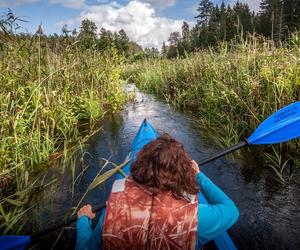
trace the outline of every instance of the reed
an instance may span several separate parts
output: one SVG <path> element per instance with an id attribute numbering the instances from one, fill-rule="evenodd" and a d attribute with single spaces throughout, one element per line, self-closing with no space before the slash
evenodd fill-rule
<path id="1" fill-rule="evenodd" d="M 1 36 L 7 36 L 5 42 L 0 45 L 0 152 L 1 156 L 0 161 L 0 230 L 4 233 L 17 232 L 21 231 L 19 220 L 29 207 L 33 188 L 42 181 L 36 177 L 55 161 L 57 165 L 64 169 L 66 165 L 72 165 L 71 170 L 72 177 L 75 183 L 74 158 L 78 149 L 87 141 L 88 136 L 98 129 L 97 121 L 103 117 L 105 113 L 119 111 L 127 99 L 122 88 L 120 79 L 122 58 L 113 47 L 104 52 L 97 52 L 78 48 L 76 42 L 65 46 L 61 46 L 62 41 L 49 45 L 49 39 L 40 34 L 32 36 L 17 36 L 10 34 L 0 33 Z M 89 130 L 84 133 L 80 132 L 80 125 L 83 121 L 90 124 Z M 21 191 L 23 196 L 17 196 Z"/>
<path id="2" fill-rule="evenodd" d="M 209 130 L 214 139 L 224 146 L 231 145 L 249 136 L 262 121 L 278 109 L 300 99 L 300 49 L 299 40 L 300 34 L 294 34 L 289 44 L 284 44 L 280 47 L 275 47 L 273 42 L 259 37 L 250 37 L 242 42 L 220 43 L 218 47 L 200 51 L 183 59 L 179 58 L 172 60 L 161 59 L 157 60 L 147 60 L 133 65 L 127 69 L 126 76 L 136 83 L 142 90 L 153 93 L 182 110 L 191 112 L 195 116 L 202 127 Z M 276 174 L 280 173 L 282 182 L 285 169 L 287 165 L 292 163 L 291 157 L 294 162 L 299 162 L 299 140 L 281 146 L 281 157 L 276 165 L 272 159 L 274 169 L 278 170 Z M 299 164 L 293 164 L 294 169 L 299 168 Z M 273 150 L 269 152 L 278 159 Z M 271 164 L 269 156 L 267 164 Z"/>

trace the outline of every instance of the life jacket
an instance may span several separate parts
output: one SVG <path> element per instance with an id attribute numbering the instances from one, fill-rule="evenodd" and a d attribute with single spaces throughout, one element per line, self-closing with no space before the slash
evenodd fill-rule
<path id="1" fill-rule="evenodd" d="M 183 199 L 175 199 L 171 193 L 157 193 L 154 195 L 146 188 L 137 184 L 131 177 L 124 179 L 115 181 L 107 205 L 102 235 L 102 248 L 105 250 L 155 250 L 159 249 L 166 250 L 176 249 L 191 250 L 195 250 L 197 235 L 198 213 L 198 195 L 188 196 L 190 201 Z"/>

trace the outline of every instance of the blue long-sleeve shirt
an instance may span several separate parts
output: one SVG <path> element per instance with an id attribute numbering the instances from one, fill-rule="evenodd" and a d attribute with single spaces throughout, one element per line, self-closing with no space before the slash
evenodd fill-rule
<path id="1" fill-rule="evenodd" d="M 197 243 L 197 246 L 200 246 L 213 239 L 214 239 L 235 224 L 239 216 L 239 212 L 233 201 L 219 188 L 207 177 L 201 172 L 196 177 L 202 193 L 208 202 L 210 204 L 199 204 L 198 209 Z M 91 220 L 86 216 L 82 216 L 77 222 L 77 236 L 76 249 L 81 250 L 97 250 L 101 249 L 102 233 L 102 229 L 105 213 L 105 209 L 102 209 L 98 223 L 94 231 L 91 229 Z"/>

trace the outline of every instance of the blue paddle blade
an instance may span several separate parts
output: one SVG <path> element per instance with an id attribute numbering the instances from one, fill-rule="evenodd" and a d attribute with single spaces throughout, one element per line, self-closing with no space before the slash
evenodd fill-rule
<path id="1" fill-rule="evenodd" d="M 248 143 L 253 145 L 270 144 L 274 144 L 288 141 L 300 137 L 300 102 L 296 102 L 279 110 L 264 121 L 248 139 Z"/>
<path id="2" fill-rule="evenodd" d="M 29 236 L 1 236 L 0 239 L 0 250 L 21 250 L 25 249 L 29 245 L 31 241 L 31 237 Z"/>

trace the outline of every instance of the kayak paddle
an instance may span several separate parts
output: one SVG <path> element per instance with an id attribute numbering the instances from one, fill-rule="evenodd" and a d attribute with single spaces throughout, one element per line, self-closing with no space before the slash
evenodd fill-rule
<path id="1" fill-rule="evenodd" d="M 32 245 L 36 243 L 38 243 L 39 239 L 50 233 L 51 233 L 61 228 L 68 226 L 73 223 L 77 221 L 77 215 L 75 215 L 64 221 L 46 229 L 38 233 L 31 236 L 0 236 L 0 250 L 19 250 L 24 249 L 30 245 Z M 94 208 L 93 209 L 93 213 L 96 213 L 106 207 L 106 203 L 103 203 L 98 206 Z"/>
<path id="2" fill-rule="evenodd" d="M 239 149 L 249 145 L 256 145 L 275 144 L 284 142 L 300 137 L 300 102 L 296 102 L 279 110 L 273 114 L 262 123 L 249 138 L 227 149 L 213 155 L 213 156 L 203 160 L 198 163 L 200 166 L 217 159 Z M 77 220 L 77 216 L 74 216 L 64 222 L 56 225 L 32 236 L 0 236 L 0 249 L 6 250 L 15 249 L 23 249 L 29 245 L 38 241 L 38 239 L 58 229 L 69 225 L 73 223 Z M 105 207 L 105 203 L 92 210 L 93 212 L 97 212 Z"/>
<path id="3" fill-rule="evenodd" d="M 300 137 L 300 100 L 279 110 L 266 119 L 255 131 L 249 138 L 227 149 L 217 153 L 210 157 L 203 160 L 198 163 L 200 166 L 210 162 L 237 150 L 250 145 L 258 145 L 275 144 L 285 142 Z"/>

